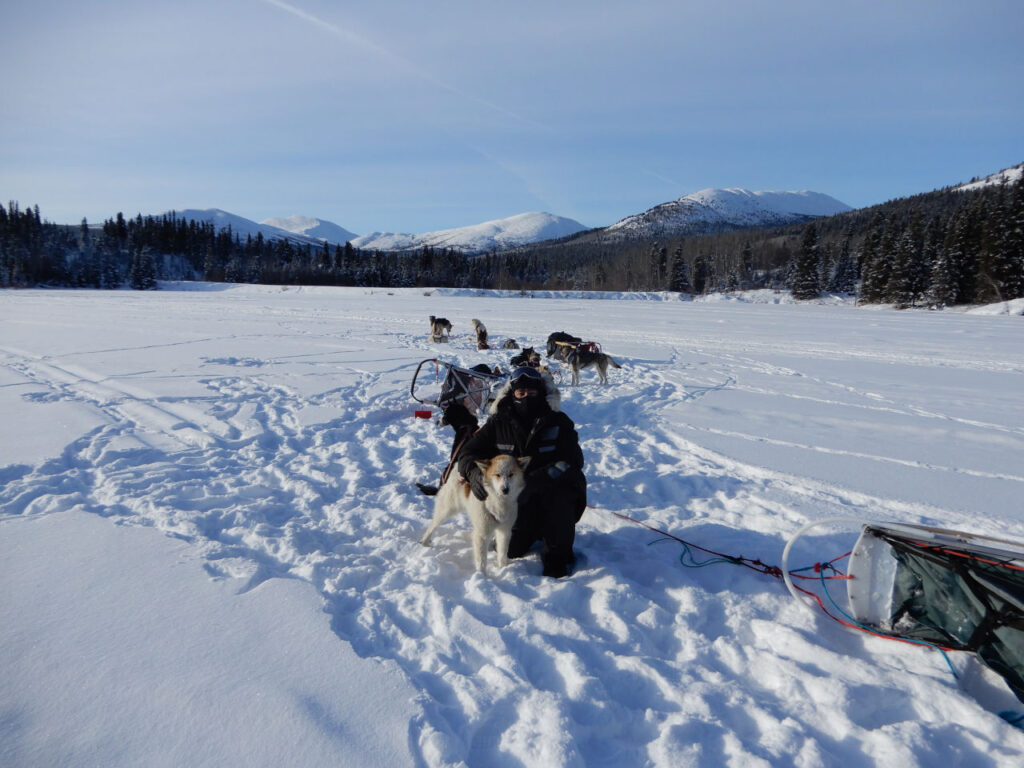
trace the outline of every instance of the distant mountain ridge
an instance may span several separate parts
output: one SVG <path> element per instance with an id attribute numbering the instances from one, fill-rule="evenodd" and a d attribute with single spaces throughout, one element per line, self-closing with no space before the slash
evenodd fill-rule
<path id="1" fill-rule="evenodd" d="M 332 222 L 317 218 L 299 215 L 294 215 L 283 218 L 270 218 L 262 220 L 260 224 L 277 228 L 295 234 L 313 238 L 333 244 L 343 244 L 355 239 L 357 235 Z"/>
<path id="2" fill-rule="evenodd" d="M 592 230 L 575 220 L 544 212 L 530 212 L 469 226 L 419 233 L 376 232 L 357 235 L 330 221 L 302 215 L 265 219 L 258 223 L 219 209 L 190 209 L 174 212 L 177 217 L 213 223 L 219 230 L 228 227 L 242 237 L 262 235 L 265 239 L 290 241 L 313 246 L 351 244 L 355 248 L 388 252 L 414 251 L 424 248 L 450 249 L 469 255 L 501 251 L 559 239 L 591 231 L 604 239 L 638 239 L 706 234 L 744 228 L 781 226 L 853 210 L 849 206 L 825 194 L 807 191 L 750 191 L 738 188 L 724 189 L 711 188 L 699 191 L 630 216 L 602 229 Z"/>
<path id="3" fill-rule="evenodd" d="M 168 211 L 160 215 L 167 216 L 172 214 L 179 219 L 211 223 L 218 232 L 230 227 L 232 232 L 240 236 L 242 240 L 249 236 L 255 238 L 261 234 L 266 240 L 287 240 L 301 244 L 321 247 L 324 241 L 319 238 L 297 233 L 278 227 L 256 222 L 220 209 L 213 208 L 209 209 L 189 209 Z"/>
<path id="4" fill-rule="evenodd" d="M 541 212 L 532 212 L 465 227 L 415 234 L 385 233 L 377 232 L 355 238 L 352 242 L 353 247 L 370 250 L 393 251 L 416 250 L 425 247 L 438 248 L 449 248 L 469 254 L 503 250 L 546 240 L 556 239 L 583 231 L 588 228 L 574 220 Z"/>
<path id="5" fill-rule="evenodd" d="M 368 235 L 358 236 L 331 221 L 299 215 L 281 218 L 268 218 L 259 223 L 222 210 L 213 208 L 169 211 L 162 215 L 174 214 L 177 218 L 212 223 L 219 231 L 230 227 L 232 232 L 242 237 L 262 235 L 264 239 L 283 240 L 320 247 L 324 244 L 339 245 L 351 242 L 354 247 L 366 250 L 395 251 L 417 250 L 424 247 L 453 249 L 469 255 L 501 250 L 540 241 L 563 237 L 588 229 L 577 221 L 543 212 L 532 212 L 470 226 L 417 234 L 376 232 Z"/>
<path id="6" fill-rule="evenodd" d="M 614 237 L 633 238 L 697 235 L 743 228 L 780 226 L 850 211 L 851 207 L 823 193 L 807 191 L 753 191 L 737 188 L 721 189 L 714 188 L 702 190 L 656 206 L 642 213 L 627 217 L 604 229 L 603 233 Z"/>

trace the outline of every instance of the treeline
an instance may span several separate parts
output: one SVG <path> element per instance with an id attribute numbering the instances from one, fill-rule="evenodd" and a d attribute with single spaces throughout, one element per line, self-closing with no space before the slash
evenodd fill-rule
<path id="1" fill-rule="evenodd" d="M 0 204 L 0 286 L 35 286 L 148 289 L 156 287 L 156 280 L 205 280 L 219 282 L 320 285 L 409 286 L 421 285 L 459 285 L 485 281 L 481 270 L 494 268 L 489 259 L 468 263 L 465 256 L 450 250 L 425 249 L 415 253 L 363 252 L 348 244 L 317 247 L 284 239 L 269 239 L 260 234 L 243 238 L 229 228 L 217 230 L 212 223 L 181 219 L 173 215 L 125 219 L 121 213 L 96 228 L 83 219 L 79 227 L 52 224 L 41 219 L 38 206 L 23 210 L 13 201 L 5 208 Z"/>
<path id="2" fill-rule="evenodd" d="M 826 292 L 857 293 L 859 302 L 892 303 L 901 307 L 983 303 L 1024 297 L 1024 182 L 957 191 L 952 188 L 892 201 L 864 209 L 779 228 L 736 231 L 652 242 L 611 238 L 605 231 L 590 231 L 556 242 L 543 243 L 504 254 L 510 264 L 530 264 L 532 273 L 546 280 L 542 287 L 704 293 L 762 288 L 785 289 L 804 299 Z"/>
<path id="3" fill-rule="evenodd" d="M 866 303 L 891 303 L 898 307 L 925 306 L 937 307 L 969 303 L 988 303 L 1024 297 L 1024 183 L 993 185 L 970 191 L 947 190 L 900 200 L 808 224 L 801 234 L 801 242 L 789 282 L 796 297 L 814 296 L 819 290 L 839 290 L 827 280 L 847 267 L 852 255 L 859 301 Z"/>
<path id="4" fill-rule="evenodd" d="M 0 285 L 152 289 L 158 280 L 200 280 L 247 283 L 396 287 L 433 286 L 534 290 L 672 291 L 697 294 L 759 288 L 785 289 L 804 299 L 826 292 L 857 293 L 860 301 L 933 306 L 996 301 L 1024 296 L 1024 183 L 985 186 L 971 191 L 942 190 L 789 227 L 728 232 L 660 240 L 624 240 L 597 229 L 559 240 L 487 255 L 467 256 L 451 249 L 425 248 L 412 252 L 361 251 L 348 244 L 316 246 L 256 235 L 243 238 L 229 228 L 218 231 L 211 223 L 166 216 L 125 219 L 121 213 L 97 227 L 57 225 L 42 220 L 38 207 L 22 210 L 15 201 L 0 209 Z"/>

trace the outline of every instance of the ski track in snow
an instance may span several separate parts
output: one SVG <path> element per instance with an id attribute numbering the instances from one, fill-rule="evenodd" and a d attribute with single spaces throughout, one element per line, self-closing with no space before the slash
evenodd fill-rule
<path id="1" fill-rule="evenodd" d="M 429 549 L 417 544 L 430 515 L 430 503 L 411 483 L 434 480 L 447 458 L 451 432 L 424 421 L 411 422 L 408 384 L 415 362 L 435 355 L 476 363 L 466 338 L 439 350 L 418 329 L 383 332 L 375 345 L 397 360 L 390 370 L 330 372 L 343 385 L 313 397 L 260 379 L 259 372 L 276 361 L 252 356 L 207 357 L 203 397 L 158 397 L 124 376 L 111 380 L 69 355 L 45 360 L 14 348 L 0 348 L 0 364 L 39 387 L 31 398 L 83 403 L 102 412 L 106 422 L 39 466 L 8 466 L 0 497 L 5 514 L 41 515 L 76 507 L 127 524 L 151 526 L 199 547 L 211 577 L 239 579 L 244 591 L 272 578 L 300 578 L 320 591 L 333 631 L 363 656 L 393 659 L 422 692 L 413 738 L 423 765 L 520 765 L 508 756 L 531 754 L 547 764 L 564 766 L 833 764 L 829 755 L 845 754 L 842 765 L 939 765 L 952 749 L 971 765 L 1010 765 L 1015 749 L 996 746 L 1002 732 L 994 718 L 990 733 L 968 733 L 900 686 L 900 671 L 909 663 L 940 692 L 951 686 L 943 666 L 928 654 L 849 633 L 791 600 L 777 580 L 737 568 L 684 569 L 678 565 L 679 545 L 612 515 L 617 511 L 721 551 L 776 563 L 788 536 L 810 519 L 873 512 L 879 519 L 932 520 L 931 507 L 851 491 L 729 459 L 702 444 L 711 427 L 673 428 L 666 414 L 733 390 L 781 396 L 765 382 L 802 373 L 720 349 L 680 346 L 679 339 L 647 339 L 647 346 L 665 349 L 666 359 L 631 359 L 601 388 L 590 370 L 579 387 L 562 386 L 564 409 L 577 421 L 587 461 L 591 505 L 578 530 L 577 548 L 585 557 L 570 580 L 543 581 L 535 555 L 486 580 L 473 573 L 467 521 L 447 523 Z M 808 394 L 821 405 L 930 418 L 1020 438 L 1023 430 L 920 409 L 835 381 L 818 381 L 835 399 Z M 807 672 L 832 680 L 828 702 L 799 682 Z M 323 406 L 341 413 L 324 423 L 307 424 L 302 412 Z M 281 331 L 316 336 L 316 326 L 284 317 Z M 844 545 L 836 534 L 821 534 L 816 541 L 830 552 Z M 725 436 L 783 444 L 784 439 L 732 432 Z M 874 462 L 905 461 L 881 452 L 858 454 Z M 1021 474 L 993 472 L 982 475 L 1024 484 Z M 973 471 L 918 463 L 935 473 Z M 664 567 L 653 572 L 643 561 L 663 557 Z M 753 516 L 763 524 L 755 533 L 744 526 Z M 830 452 L 830 446 L 802 445 L 806 450 Z"/>

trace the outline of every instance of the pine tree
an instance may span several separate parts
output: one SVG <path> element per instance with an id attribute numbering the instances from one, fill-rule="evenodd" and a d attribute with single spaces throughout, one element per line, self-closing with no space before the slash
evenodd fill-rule
<path id="1" fill-rule="evenodd" d="M 928 303 L 931 308 L 941 308 L 953 304 L 955 300 L 955 287 L 947 251 L 944 247 L 931 264 L 930 277 L 930 283 L 926 297 Z"/>
<path id="2" fill-rule="evenodd" d="M 1009 298 L 1019 298 L 1024 297 L 1024 177 L 1014 184 L 1008 207 L 1004 247 L 1007 254 L 1010 269 L 1014 275 Z"/>
<path id="3" fill-rule="evenodd" d="M 821 252 L 817 228 L 813 222 L 806 225 L 802 234 L 800 249 L 794 261 L 790 285 L 790 289 L 794 298 L 803 300 L 815 298 L 820 295 L 819 273 Z"/>
<path id="4" fill-rule="evenodd" d="M 995 216 L 988 221 L 992 234 L 990 244 L 992 251 L 990 259 L 992 277 L 1001 299 L 1008 300 L 1024 295 L 1024 274 L 1022 274 L 1020 253 L 1015 230 L 1014 192 L 1016 188 L 1003 185 L 1000 189 L 999 202 L 995 209 Z M 1016 189 L 1020 188 L 1021 184 L 1017 182 Z"/>
<path id="5" fill-rule="evenodd" d="M 670 290 L 679 293 L 687 293 L 691 292 L 691 288 L 688 265 L 684 257 L 681 245 L 674 250 L 672 257 L 671 264 Z"/>
<path id="6" fill-rule="evenodd" d="M 157 287 L 155 266 L 152 251 L 148 246 L 142 249 L 133 252 L 129 276 L 129 283 L 131 288 L 137 290 L 153 290 Z"/>
<path id="7" fill-rule="evenodd" d="M 703 253 L 698 253 L 693 262 L 692 275 L 693 294 L 701 295 L 706 292 L 708 286 L 709 268 L 707 256 Z"/>
<path id="8" fill-rule="evenodd" d="M 751 287 L 754 281 L 754 261 L 753 250 L 749 240 L 744 242 L 740 255 L 740 269 L 741 287 Z"/>
<path id="9" fill-rule="evenodd" d="M 968 302 L 973 294 L 974 271 L 971 267 L 970 245 L 971 235 L 970 217 L 965 209 L 956 214 L 947 230 L 947 236 L 943 252 L 950 279 L 953 298 L 951 304 L 959 304 Z"/>
<path id="10" fill-rule="evenodd" d="M 839 253 L 831 276 L 831 280 L 828 286 L 828 290 L 835 293 L 851 293 L 855 292 L 857 279 L 856 264 L 851 253 L 851 238 L 848 233 L 841 244 Z"/>
<path id="11" fill-rule="evenodd" d="M 892 303 L 898 308 L 903 309 L 913 306 L 916 298 L 915 291 L 915 274 L 918 258 L 916 251 L 916 246 L 912 232 L 908 229 L 901 234 L 896 244 L 892 269 L 885 294 L 886 301 Z"/>
<path id="12" fill-rule="evenodd" d="M 933 277 L 934 264 L 940 257 L 945 239 L 945 226 L 943 220 L 937 216 L 933 216 L 925 229 L 922 250 L 922 271 L 923 281 L 919 291 L 920 296 L 931 306 L 932 302 L 931 284 Z"/>
<path id="13" fill-rule="evenodd" d="M 866 303 L 878 303 L 885 300 L 885 293 L 891 271 L 891 260 L 885 250 L 887 240 L 885 233 L 888 228 L 885 217 L 879 213 L 873 218 L 865 238 L 861 260 L 861 284 L 859 301 Z"/>

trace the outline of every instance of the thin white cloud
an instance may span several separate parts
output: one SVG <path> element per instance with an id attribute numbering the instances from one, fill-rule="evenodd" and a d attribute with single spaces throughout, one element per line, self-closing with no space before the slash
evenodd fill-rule
<path id="1" fill-rule="evenodd" d="M 468 93 L 432 75 L 428 71 L 368 38 L 345 29 L 338 25 L 320 18 L 292 4 L 277 0 L 262 0 L 266 3 L 286 12 L 327 32 L 350 44 L 356 45 L 373 54 L 391 63 L 394 67 L 435 87 L 453 94 L 462 99 L 468 101 L 542 131 L 550 131 L 548 127 L 527 118 L 498 104 Z"/>

